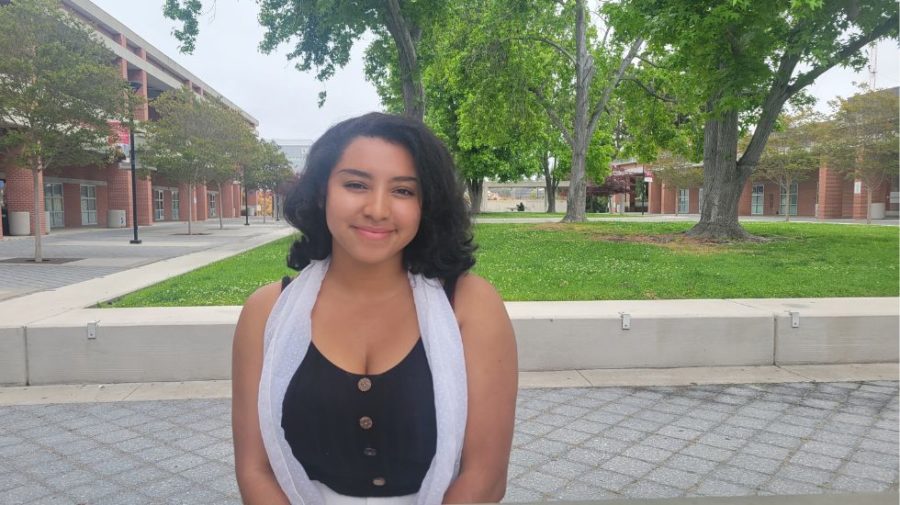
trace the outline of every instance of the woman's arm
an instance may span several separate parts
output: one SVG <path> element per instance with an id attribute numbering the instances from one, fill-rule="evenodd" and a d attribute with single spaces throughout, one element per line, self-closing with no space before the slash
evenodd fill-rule
<path id="1" fill-rule="evenodd" d="M 488 282 L 478 276 L 470 274 L 460 278 L 454 299 L 455 310 L 461 331 L 465 354 L 468 390 L 468 415 L 459 477 L 451 484 L 444 497 L 444 503 L 476 503 L 499 502 L 505 494 L 507 473 L 514 426 L 518 371 L 516 344 L 511 323 L 500 296 Z"/>
<path id="2" fill-rule="evenodd" d="M 277 482 L 268 460 L 260 431 L 257 402 L 259 385 L 263 361 L 264 329 L 270 312 L 280 292 L 280 281 L 263 287 L 250 296 L 244 306 L 236 327 L 233 344 L 232 367 L 232 421 L 236 475 L 243 502 L 248 505 L 259 504 L 278 504 L 291 505 Z"/>

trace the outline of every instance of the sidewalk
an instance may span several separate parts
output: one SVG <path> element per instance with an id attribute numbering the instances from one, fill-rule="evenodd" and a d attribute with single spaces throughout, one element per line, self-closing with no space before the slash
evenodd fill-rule
<path id="1" fill-rule="evenodd" d="M 271 218 L 263 225 L 261 218 L 252 217 L 250 226 L 244 226 L 244 218 L 224 219 L 224 229 L 220 230 L 216 219 L 192 223 L 193 236 L 187 236 L 187 223 L 165 222 L 139 228 L 140 244 L 129 244 L 134 235 L 131 228 L 112 229 L 96 228 L 54 230 L 42 238 L 43 258 L 71 260 L 63 263 L 52 261 L 43 265 L 21 260 L 34 258 L 34 237 L 4 237 L 0 243 L 0 301 L 19 297 L 38 292 L 51 290 L 170 259 L 202 252 L 214 252 L 219 249 L 240 250 L 240 244 L 256 245 L 260 239 L 266 241 L 288 234 L 291 230 L 284 221 L 272 222 Z M 196 254 L 194 269 L 212 261 Z"/>
<path id="2" fill-rule="evenodd" d="M 537 388 L 520 389 L 506 502 L 709 496 L 743 496 L 896 492 L 898 488 L 898 385 L 896 381 L 863 381 L 857 382 L 629 387 Z M 0 504 L 59 504 L 240 503 L 234 478 L 229 399 L 221 398 L 0 406 Z M 783 497 L 770 503 L 811 503 L 807 500 Z M 221 383 L 210 395 L 223 395 Z"/>

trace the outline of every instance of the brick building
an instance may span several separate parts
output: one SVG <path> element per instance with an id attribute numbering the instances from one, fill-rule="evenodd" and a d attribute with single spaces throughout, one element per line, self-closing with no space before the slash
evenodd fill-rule
<path id="1" fill-rule="evenodd" d="M 138 180 L 136 194 L 132 194 L 130 162 L 125 161 L 105 167 L 66 167 L 42 175 L 39 198 L 46 212 L 38 217 L 43 232 L 47 234 L 48 229 L 90 226 L 107 227 L 132 227 L 132 197 L 137 199 L 137 224 L 145 226 L 161 221 L 187 221 L 190 193 L 188 185 L 175 183 L 155 174 Z M 197 77 L 173 61 L 134 32 L 88 0 L 62 0 L 63 8 L 98 33 L 100 39 L 113 53 L 122 76 L 148 101 L 134 113 L 137 120 L 153 120 L 157 117 L 152 100 L 165 91 L 185 86 L 201 96 L 214 96 L 237 111 L 254 127 L 258 126 L 257 120 L 239 108 Z M 34 202 L 34 187 L 31 170 L 14 165 L 12 156 L 0 157 L 0 203 L 3 213 L 3 225 L 0 229 L 0 237 L 9 233 L 14 221 L 22 226 L 18 234 L 33 234 L 35 229 Z M 200 221 L 218 216 L 220 209 L 224 217 L 239 217 L 242 206 L 242 191 L 238 182 L 219 187 L 196 185 L 192 194 L 196 202 L 193 219 Z M 141 137 L 136 140 L 136 162 L 140 165 Z"/>
<path id="2" fill-rule="evenodd" d="M 866 219 L 866 186 L 860 181 L 845 178 L 844 174 L 823 164 L 811 177 L 793 184 L 788 195 L 778 184 L 768 181 L 750 179 L 745 186 L 739 202 L 738 215 L 743 216 L 778 216 L 784 213 L 783 199 L 790 198 L 789 213 L 793 216 L 815 217 L 821 219 Z M 646 211 L 652 214 L 699 214 L 703 197 L 703 187 L 674 188 L 653 180 L 648 183 Z M 633 189 L 646 178 L 652 179 L 652 166 L 629 160 L 613 163 L 613 173 L 627 174 L 632 177 L 633 184 L 630 193 L 614 195 L 611 205 L 626 212 L 640 212 L 643 201 Z M 900 197 L 900 186 L 898 176 L 884 182 L 872 195 L 873 218 L 898 216 Z"/>

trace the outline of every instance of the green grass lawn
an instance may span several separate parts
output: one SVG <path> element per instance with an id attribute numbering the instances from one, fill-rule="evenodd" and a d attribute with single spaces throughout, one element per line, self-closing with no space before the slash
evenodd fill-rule
<path id="1" fill-rule="evenodd" d="M 566 212 L 547 213 L 545 212 L 526 212 L 510 211 L 508 212 L 486 212 L 480 213 L 474 216 L 476 220 L 486 218 L 555 218 L 562 219 Z M 621 214 L 599 213 L 588 213 L 585 215 L 589 218 L 613 217 L 618 218 L 624 218 L 641 217 L 640 215 L 634 214 Z"/>
<path id="2" fill-rule="evenodd" d="M 680 235 L 691 223 L 602 222 L 573 225 L 553 223 L 533 224 L 477 224 L 475 237 L 479 247 L 475 271 L 492 282 L 506 301 L 549 300 L 812 297 L 899 296 L 898 267 L 898 230 L 894 227 L 791 223 L 748 223 L 744 225 L 751 233 L 769 239 L 762 243 L 707 244 L 686 240 Z M 239 305 L 256 288 L 291 272 L 284 264 L 290 237 L 208 266 L 129 295 L 110 305 L 116 307 L 218 305 Z"/>

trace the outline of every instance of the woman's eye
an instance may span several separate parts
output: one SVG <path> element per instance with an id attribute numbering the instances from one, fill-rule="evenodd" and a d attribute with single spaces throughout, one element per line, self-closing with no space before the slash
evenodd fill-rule
<path id="1" fill-rule="evenodd" d="M 396 188 L 395 192 L 403 196 L 415 196 L 415 192 L 411 189 L 407 188 Z"/>
<path id="2" fill-rule="evenodd" d="M 365 185 L 361 183 L 357 182 L 346 182 L 344 185 L 345 188 L 352 189 L 365 189 Z"/>

